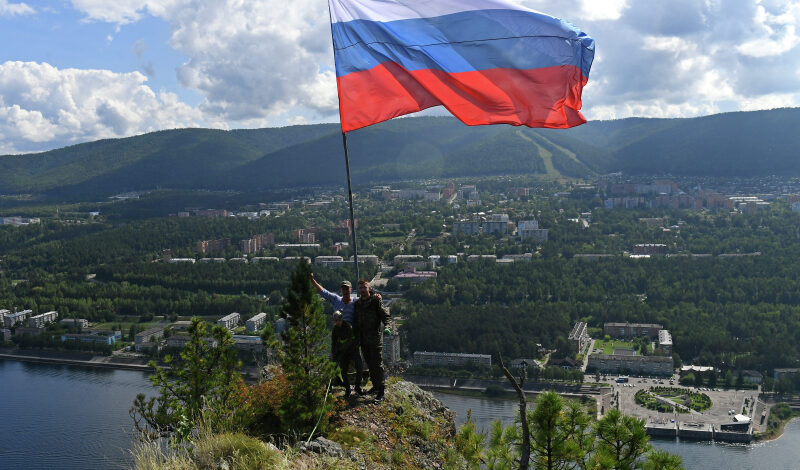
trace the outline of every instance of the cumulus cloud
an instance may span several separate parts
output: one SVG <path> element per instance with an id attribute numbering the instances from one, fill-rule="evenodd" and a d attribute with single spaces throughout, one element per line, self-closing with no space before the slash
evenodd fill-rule
<path id="1" fill-rule="evenodd" d="M 196 126 L 202 119 L 202 113 L 179 101 L 175 94 L 164 92 L 156 93 L 146 85 L 146 77 L 139 72 L 119 73 L 103 70 L 59 69 L 45 63 L 21 62 L 0 63 L 0 142 L 5 142 L 4 152 L 24 152 L 41 150 L 95 139 L 125 136 L 167 128 Z"/>
<path id="2" fill-rule="evenodd" d="M 123 97 L 105 78 L 93 84 L 102 71 L 57 71 L 62 80 L 28 81 L 27 95 L 35 97 L 52 92 L 57 99 L 47 105 L 21 101 L 2 92 L 8 88 L 0 77 L 2 132 L 11 132 L 9 122 L 20 122 L 13 130 L 22 142 L 33 143 L 51 134 L 54 142 L 71 141 L 199 122 L 216 127 L 252 127 L 306 121 L 335 120 L 337 104 L 327 7 L 324 0 L 116 0 L 71 0 L 88 21 L 106 22 L 121 28 L 150 14 L 170 23 L 170 46 L 188 58 L 175 70 L 180 85 L 198 92 L 203 100 L 195 109 L 180 103 L 175 95 L 157 94 L 147 87 L 145 74 L 111 74 L 130 88 L 148 91 L 135 100 Z M 597 53 L 588 86 L 584 89 L 584 111 L 591 120 L 634 116 L 685 117 L 737 109 L 798 105 L 800 101 L 800 28 L 800 0 L 517 0 L 523 4 L 573 22 L 597 40 Z M 66 82 L 81 89 L 99 85 L 99 103 L 76 105 L 64 97 L 70 95 L 47 87 L 64 87 Z M 147 76 L 153 71 L 149 63 L 142 63 L 145 53 L 163 45 L 141 41 L 130 50 Z M 158 117 L 146 125 L 141 116 L 150 113 Z M 178 112 L 172 120 L 157 110 Z M 0 15 L 8 5 L 8 0 L 0 0 Z M 140 112 L 140 101 L 148 104 L 146 113 Z M 65 109 L 64 117 L 53 109 Z"/>
<path id="3" fill-rule="evenodd" d="M 36 11 L 25 3 L 9 3 L 8 0 L 0 0 L 0 17 L 5 16 L 13 16 L 34 14 Z"/>
<path id="4" fill-rule="evenodd" d="M 293 108 L 302 107 L 321 116 L 335 116 L 337 103 L 328 11 L 324 0 L 297 0 L 290 2 L 279 0 L 216 0 L 128 0 L 113 2 L 102 0 L 73 0 L 73 5 L 85 13 L 90 20 L 123 24 L 135 21 L 146 13 L 162 18 L 170 23 L 172 31 L 170 45 L 190 58 L 177 69 L 177 76 L 182 86 L 199 91 L 205 98 L 200 108 L 212 119 L 263 125 L 277 117 L 293 115 Z M 142 46 L 133 50 L 138 54 Z"/>
<path id="5" fill-rule="evenodd" d="M 668 117 L 686 117 L 733 110 L 757 109 L 796 105 L 800 96 L 800 57 L 796 25 L 800 19 L 800 2 L 793 0 L 676 0 L 668 2 L 629 0 L 615 21 L 597 20 L 585 15 L 575 4 L 575 13 L 570 17 L 569 5 L 553 4 L 561 8 L 554 14 L 572 20 L 597 40 L 597 54 L 590 81 L 584 92 L 584 111 L 589 119 L 605 119 L 635 116 Z"/>

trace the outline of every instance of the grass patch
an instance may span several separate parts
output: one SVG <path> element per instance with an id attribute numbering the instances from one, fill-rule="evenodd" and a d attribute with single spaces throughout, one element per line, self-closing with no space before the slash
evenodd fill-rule
<path id="1" fill-rule="evenodd" d="M 259 470 L 274 469 L 284 460 L 280 454 L 258 439 L 240 433 L 225 433 L 200 437 L 191 453 L 197 468 L 220 468 L 223 461 L 228 463 L 228 468 L 232 470 L 247 469 Z"/>
<path id="2" fill-rule="evenodd" d="M 355 447 L 357 447 L 363 443 L 369 442 L 374 437 L 365 433 L 364 431 L 348 426 L 342 426 L 329 433 L 327 438 L 338 443 L 346 450 Z"/>
<path id="3" fill-rule="evenodd" d="M 607 341 L 599 340 L 595 342 L 594 349 L 601 349 L 603 354 L 610 355 L 614 353 L 614 349 L 633 349 L 634 347 L 633 342 L 616 340 L 611 340 Z"/>

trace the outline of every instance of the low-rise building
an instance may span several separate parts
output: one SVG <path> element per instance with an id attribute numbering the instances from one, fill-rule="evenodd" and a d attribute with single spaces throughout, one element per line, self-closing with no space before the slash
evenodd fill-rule
<path id="1" fill-rule="evenodd" d="M 414 354 L 414 366 L 441 367 L 458 367 L 470 364 L 491 367 L 491 356 L 483 354 L 449 353 L 439 352 L 416 351 Z"/>
<path id="2" fill-rule="evenodd" d="M 139 333 L 134 336 L 134 345 L 137 352 L 141 349 L 143 343 L 150 343 L 155 342 L 163 338 L 164 334 L 164 326 L 158 326 L 150 328 Z"/>
<path id="3" fill-rule="evenodd" d="M 44 333 L 45 329 L 44 327 L 17 327 L 15 332 L 15 336 L 21 337 L 25 336 L 29 336 L 33 337 L 38 336 Z"/>
<path id="4" fill-rule="evenodd" d="M 244 335 L 233 335 L 234 347 L 239 350 L 243 351 L 247 351 L 255 353 L 260 353 L 264 351 L 264 346 L 262 341 L 259 336 Z"/>
<path id="5" fill-rule="evenodd" d="M 757 371 L 753 370 L 742 370 L 741 373 L 744 382 L 756 384 L 761 384 L 763 380 L 763 374 Z"/>
<path id="6" fill-rule="evenodd" d="M 4 319 L 6 328 L 11 328 L 19 324 L 23 324 L 30 316 L 33 313 L 32 310 L 23 310 L 23 311 L 12 313 L 6 313 Z"/>
<path id="7" fill-rule="evenodd" d="M 619 323 L 611 322 L 604 324 L 604 334 L 611 336 L 613 338 L 632 338 L 640 336 L 646 336 L 652 339 L 658 338 L 659 331 L 664 329 L 663 325 L 657 324 L 627 323 Z"/>
<path id="8" fill-rule="evenodd" d="M 383 362 L 388 365 L 394 365 L 400 362 L 401 357 L 400 352 L 400 339 L 399 334 L 383 334 L 383 347 L 382 351 L 383 357 Z"/>
<path id="9" fill-rule="evenodd" d="M 680 369 L 680 375 L 683 376 L 690 373 L 705 373 L 717 371 L 713 366 L 686 365 L 682 365 Z"/>
<path id="10" fill-rule="evenodd" d="M 73 319 L 70 318 L 66 319 L 59 320 L 59 324 L 64 327 L 71 328 L 88 328 L 89 323 L 87 319 Z"/>
<path id="11" fill-rule="evenodd" d="M 591 338 L 588 333 L 588 325 L 584 322 L 577 322 L 574 326 L 568 338 L 574 347 L 577 353 L 582 354 L 590 342 Z"/>
<path id="12" fill-rule="evenodd" d="M 467 262 L 471 262 L 486 261 L 496 262 L 498 260 L 497 259 L 496 255 L 469 255 L 467 258 Z"/>
<path id="13" fill-rule="evenodd" d="M 0 329 L 0 342 L 7 343 L 11 341 L 12 336 L 11 331 L 10 329 L 9 329 L 4 328 Z"/>
<path id="14" fill-rule="evenodd" d="M 177 321 L 172 324 L 171 327 L 173 331 L 186 331 L 191 326 L 192 322 L 189 320 L 184 320 L 182 321 Z"/>
<path id="15" fill-rule="evenodd" d="M 246 321 L 246 330 L 249 332 L 254 332 L 258 331 L 262 329 L 265 323 L 266 319 L 266 313 L 261 312 Z"/>
<path id="16" fill-rule="evenodd" d="M 483 232 L 488 235 L 504 235 L 508 232 L 509 218 L 507 214 L 492 214 L 488 220 L 484 221 L 482 226 Z"/>
<path id="17" fill-rule="evenodd" d="M 114 332 L 98 333 L 76 333 L 64 334 L 60 337 L 62 342 L 77 341 L 84 343 L 91 343 L 112 345 L 116 343 L 116 337 Z"/>
<path id="18" fill-rule="evenodd" d="M 548 230 L 539 228 L 538 220 L 519 221 L 517 225 L 517 235 L 520 239 L 522 241 L 530 239 L 542 242 L 548 240 Z"/>
<path id="19" fill-rule="evenodd" d="M 28 326 L 35 328 L 40 328 L 45 326 L 50 323 L 55 322 L 58 317 L 58 312 L 54 311 L 50 311 L 45 313 L 30 317 L 28 320 Z"/>
<path id="20" fill-rule="evenodd" d="M 671 356 L 672 355 L 673 347 L 672 337 L 668 330 L 659 330 L 658 335 L 658 346 L 663 354 Z"/>
<path id="21" fill-rule="evenodd" d="M 546 366 L 552 366 L 557 367 L 568 370 L 576 370 L 582 368 L 582 362 L 569 357 L 558 359 L 551 359 L 547 362 Z"/>
<path id="22" fill-rule="evenodd" d="M 371 264 L 376 266 L 379 264 L 380 260 L 377 255 L 370 255 L 358 254 L 358 262 L 360 263 Z M 349 256 L 349 262 L 353 262 L 353 256 Z"/>
<path id="23" fill-rule="evenodd" d="M 642 356 L 593 354 L 589 357 L 587 371 L 595 371 L 603 373 L 637 374 L 669 376 L 673 374 L 673 363 L 671 357 L 659 356 Z"/>
<path id="24" fill-rule="evenodd" d="M 470 221 L 466 220 L 464 221 L 460 221 L 454 222 L 453 227 L 453 236 L 461 234 L 469 236 L 478 236 L 480 233 L 480 225 L 478 221 Z"/>
<path id="25" fill-rule="evenodd" d="M 331 268 L 340 267 L 346 265 L 348 262 L 344 260 L 342 256 L 318 256 L 314 259 L 314 263 L 321 266 Z"/>
<path id="26" fill-rule="evenodd" d="M 782 378 L 788 378 L 795 375 L 800 374 L 800 368 L 775 368 L 773 377 L 776 382 Z"/>
<path id="27" fill-rule="evenodd" d="M 543 366 L 542 362 L 536 359 L 528 358 L 519 358 L 513 360 L 509 362 L 510 367 L 516 369 L 524 369 L 526 370 L 531 367 L 542 368 Z"/>
<path id="28" fill-rule="evenodd" d="M 414 268 L 410 268 L 405 271 L 394 276 L 395 279 L 402 280 L 409 280 L 415 282 L 421 282 L 430 279 L 436 278 L 438 274 L 436 271 L 418 271 Z"/>
<path id="29" fill-rule="evenodd" d="M 393 260 L 395 266 L 401 265 L 410 268 L 425 269 L 427 266 L 427 261 L 420 255 L 396 255 Z"/>
<path id="30" fill-rule="evenodd" d="M 663 255 L 667 253 L 667 246 L 664 244 L 638 244 L 633 246 L 633 255 Z"/>
<path id="31" fill-rule="evenodd" d="M 241 319 L 240 313 L 234 312 L 221 318 L 217 322 L 217 324 L 227 329 L 232 330 L 237 327 Z"/>
<path id="32" fill-rule="evenodd" d="M 169 337 L 166 341 L 166 347 L 176 349 L 183 349 L 189 342 L 191 338 L 188 334 L 178 334 Z M 219 344 L 213 337 L 207 337 L 203 339 L 205 340 L 209 347 L 215 347 Z"/>

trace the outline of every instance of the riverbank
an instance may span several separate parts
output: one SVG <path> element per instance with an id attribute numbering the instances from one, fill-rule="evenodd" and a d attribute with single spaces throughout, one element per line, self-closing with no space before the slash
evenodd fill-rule
<path id="1" fill-rule="evenodd" d="M 31 354 L 24 351 L 14 351 L 13 353 L 5 352 L 0 352 L 0 359 L 16 361 L 79 366 L 112 369 L 140 371 L 145 372 L 153 370 L 146 364 L 124 361 L 126 362 L 115 361 L 113 357 L 103 356 L 98 356 L 74 357 L 56 357 L 38 354 Z"/>
<path id="2" fill-rule="evenodd" d="M 754 441 L 765 442 L 775 440 L 782 436 L 788 423 L 796 419 L 800 418 L 800 411 L 794 411 L 786 403 L 778 403 L 772 407 L 769 414 L 767 427 L 768 431 L 754 435 Z"/>

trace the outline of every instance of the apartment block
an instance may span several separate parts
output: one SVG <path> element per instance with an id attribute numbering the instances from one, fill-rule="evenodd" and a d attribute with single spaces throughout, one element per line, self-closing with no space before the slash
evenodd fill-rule
<path id="1" fill-rule="evenodd" d="M 469 236 L 478 236 L 480 233 L 480 225 L 478 221 L 459 221 L 453 223 L 453 235 L 463 234 Z"/>
<path id="2" fill-rule="evenodd" d="M 155 342 L 163 338 L 164 334 L 164 326 L 159 326 L 157 327 L 153 327 L 143 331 L 135 335 L 134 340 L 135 350 L 139 352 L 142 348 L 144 343 L 150 343 Z"/>
<path id="3" fill-rule="evenodd" d="M 589 356 L 587 371 L 595 371 L 603 373 L 613 373 L 636 374 L 670 376 L 673 372 L 673 363 L 671 357 L 659 356 L 646 356 L 614 355 L 597 354 Z"/>
<path id="4" fill-rule="evenodd" d="M 657 324 L 622 323 L 612 323 L 604 323 L 604 334 L 611 336 L 613 338 L 633 338 L 639 336 L 646 336 L 653 339 L 658 339 L 659 331 L 664 329 L 663 325 Z"/>
<path id="5" fill-rule="evenodd" d="M 383 362 L 388 365 L 394 365 L 400 362 L 401 357 L 400 352 L 400 338 L 398 334 L 383 334 L 383 346 L 382 350 L 383 358 Z"/>
<path id="6" fill-rule="evenodd" d="M 483 232 L 488 235 L 504 235 L 508 232 L 509 218 L 507 214 L 492 214 L 490 218 L 483 222 Z"/>
<path id="7" fill-rule="evenodd" d="M 491 356 L 483 354 L 450 353 L 440 352 L 414 351 L 414 366 L 444 367 L 460 367 L 468 364 L 472 364 L 491 367 Z"/>
<path id="8" fill-rule="evenodd" d="M 58 317 L 58 312 L 54 311 L 50 311 L 39 315 L 33 316 L 28 319 L 28 326 L 34 328 L 42 328 L 48 324 L 56 321 Z"/>
<path id="9" fill-rule="evenodd" d="M 195 251 L 202 254 L 211 253 L 215 253 L 223 251 L 229 247 L 230 247 L 231 243 L 230 239 L 226 238 L 222 239 L 210 240 L 205 240 L 197 242 L 195 246 Z"/>
<path id="10" fill-rule="evenodd" d="M 258 331 L 262 329 L 265 323 L 266 319 L 266 313 L 261 312 L 246 321 L 246 330 L 250 333 Z"/>
<path id="11" fill-rule="evenodd" d="M 673 347 L 672 337 L 668 330 L 659 330 L 658 335 L 658 344 L 659 348 L 663 354 L 671 356 L 672 355 Z"/>
<path id="12" fill-rule="evenodd" d="M 32 310 L 23 310 L 23 311 L 12 313 L 6 313 L 4 317 L 5 327 L 10 329 L 18 324 L 23 324 L 31 315 L 33 313 Z"/>
<path id="13" fill-rule="evenodd" d="M 63 319 L 58 323 L 62 326 L 70 328 L 88 328 L 88 319 Z"/>
<path id="14" fill-rule="evenodd" d="M 235 312 L 220 318 L 217 322 L 217 324 L 226 328 L 232 330 L 237 327 L 241 319 L 240 313 Z"/>
<path id="15" fill-rule="evenodd" d="M 583 353 L 583 352 L 591 340 L 591 338 L 587 331 L 587 324 L 584 322 L 577 322 L 574 326 L 568 338 L 575 348 L 578 353 Z"/>
<path id="16" fill-rule="evenodd" d="M 519 221 L 517 227 L 517 236 L 523 241 L 527 239 L 532 239 L 538 241 L 547 241 L 548 237 L 548 229 L 543 229 L 539 228 L 538 220 Z"/>

